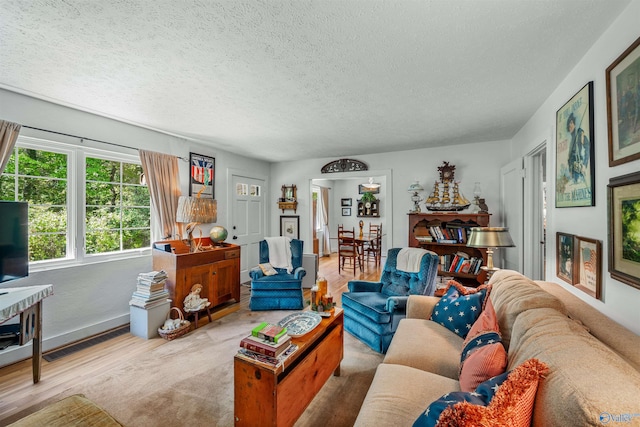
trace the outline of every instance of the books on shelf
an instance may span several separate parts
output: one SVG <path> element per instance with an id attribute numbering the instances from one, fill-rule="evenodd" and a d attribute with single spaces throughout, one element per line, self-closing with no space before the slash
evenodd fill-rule
<path id="1" fill-rule="evenodd" d="M 441 272 L 456 273 L 460 273 L 476 275 L 478 274 L 483 263 L 483 259 L 480 257 L 471 257 L 467 254 L 459 251 L 453 254 L 440 255 L 440 265 L 439 269 Z"/>
<path id="2" fill-rule="evenodd" d="M 285 335 L 287 331 L 284 327 L 266 322 L 261 322 L 257 327 L 253 329 L 251 335 L 266 340 L 278 343 L 281 337 Z"/>
<path id="3" fill-rule="evenodd" d="M 272 357 L 277 357 L 287 350 L 291 343 L 291 339 L 289 335 L 285 335 L 280 338 L 279 343 L 276 343 L 256 337 L 252 335 L 249 335 L 241 340 L 240 347 L 241 347 L 254 352 Z"/>

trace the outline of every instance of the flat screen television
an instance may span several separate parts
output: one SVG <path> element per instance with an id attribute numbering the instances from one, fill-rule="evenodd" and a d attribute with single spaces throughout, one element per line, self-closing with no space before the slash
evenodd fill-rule
<path id="1" fill-rule="evenodd" d="M 29 272 L 28 243 L 28 202 L 0 201 L 0 282 L 4 282 L 28 276 Z"/>

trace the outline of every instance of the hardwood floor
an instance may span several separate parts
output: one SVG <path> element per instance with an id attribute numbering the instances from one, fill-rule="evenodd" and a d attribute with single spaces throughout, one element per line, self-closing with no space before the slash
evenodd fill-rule
<path id="1" fill-rule="evenodd" d="M 50 362 L 43 360 L 41 380 L 38 384 L 32 384 L 32 374 L 31 359 L 0 368 L 0 426 L 7 424 L 3 420 L 30 407 L 53 397 L 75 385 L 110 368 L 124 363 L 165 343 L 161 338 L 146 340 L 127 333 Z M 347 271 L 338 272 L 337 255 L 333 253 L 333 257 L 320 257 L 318 275 L 327 278 L 329 291 L 340 306 L 341 294 L 346 291 L 348 281 L 356 279 L 378 281 L 381 271 L 370 262 L 364 272 L 354 275 Z M 224 306 L 211 314 L 215 320 L 238 309 L 248 307 L 249 299 L 249 287 L 242 286 L 241 303 Z M 205 315 L 199 323 L 204 324 L 208 321 Z M 309 298 L 309 290 L 305 289 L 305 299 Z"/>

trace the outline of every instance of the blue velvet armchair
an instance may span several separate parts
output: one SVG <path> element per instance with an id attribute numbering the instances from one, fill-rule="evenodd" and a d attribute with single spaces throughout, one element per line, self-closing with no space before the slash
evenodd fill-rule
<path id="1" fill-rule="evenodd" d="M 349 292 L 342 293 L 342 307 L 344 311 L 344 329 L 379 353 L 386 353 L 400 320 L 406 316 L 406 303 L 410 294 L 434 295 L 439 257 L 434 253 L 414 248 L 405 248 L 403 256 L 410 252 L 415 263 L 419 262 L 419 272 L 409 272 L 398 269 L 398 256 L 402 248 L 393 248 L 388 251 L 386 262 L 379 282 L 372 282 L 355 280 L 348 282 Z M 401 262 L 401 266 L 406 268 L 406 263 Z M 407 269 L 412 271 L 416 265 Z"/>
<path id="2" fill-rule="evenodd" d="M 250 309 L 255 310 L 298 309 L 303 309 L 303 301 L 302 280 L 307 271 L 302 267 L 303 251 L 303 240 L 292 239 L 290 243 L 292 272 L 288 274 L 286 268 L 275 268 L 277 275 L 265 276 L 261 269 L 257 267 L 250 270 L 251 284 Z M 269 245 L 265 239 L 259 243 L 259 260 L 260 264 L 269 263 Z"/>

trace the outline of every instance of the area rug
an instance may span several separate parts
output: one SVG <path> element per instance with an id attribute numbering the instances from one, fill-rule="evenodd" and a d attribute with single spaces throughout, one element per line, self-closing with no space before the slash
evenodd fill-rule
<path id="1" fill-rule="evenodd" d="M 252 312 L 247 309 L 241 309 L 157 348 L 142 357 L 107 371 L 60 394 L 47 402 L 56 401 L 73 394 L 81 393 L 103 408 L 125 426 L 233 426 L 234 397 L 233 392 L 233 358 L 239 347 L 239 342 L 255 326 L 262 321 L 276 322 L 294 311 L 274 311 Z M 344 338 L 344 354 L 339 377 L 331 376 L 325 385 L 297 422 L 295 426 L 352 426 L 372 380 L 377 366 L 382 360 L 383 356 L 373 351 L 345 331 Z"/>

